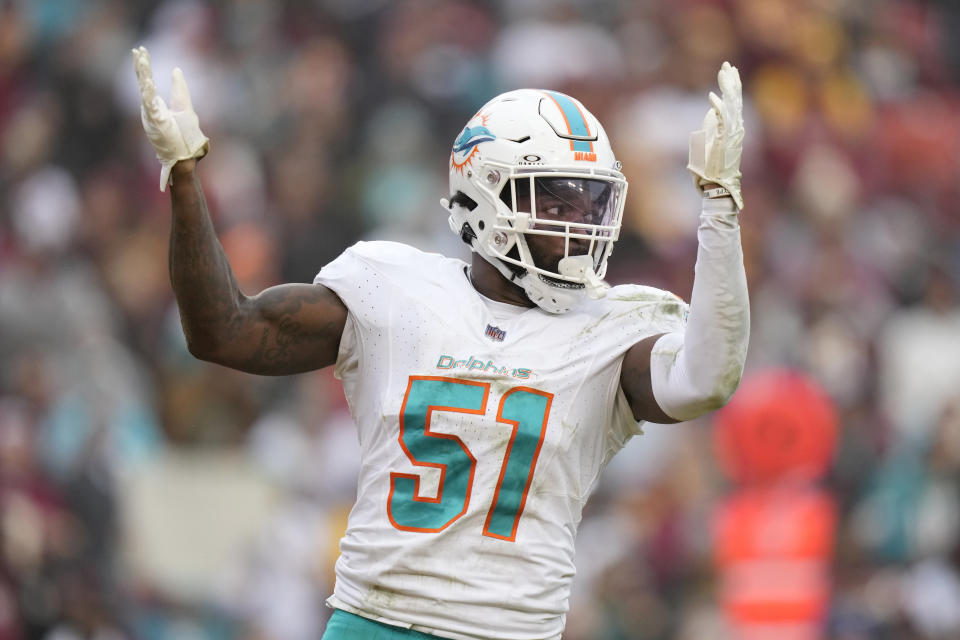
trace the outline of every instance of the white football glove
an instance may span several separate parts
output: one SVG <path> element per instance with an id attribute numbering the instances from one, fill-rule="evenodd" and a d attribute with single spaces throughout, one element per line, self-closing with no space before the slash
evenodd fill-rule
<path id="1" fill-rule="evenodd" d="M 177 161 L 203 157 L 209 149 L 209 140 L 200 130 L 198 117 L 194 111 L 186 82 L 180 68 L 174 68 L 172 73 L 171 102 L 169 107 L 157 93 L 150 64 L 149 53 L 144 46 L 132 50 L 141 97 L 141 118 L 144 130 L 162 165 L 160 180 L 160 190 L 165 191 L 171 170 Z"/>
<path id="2" fill-rule="evenodd" d="M 740 166 L 744 135 L 742 89 L 740 77 L 737 68 L 724 61 L 718 75 L 718 83 L 721 90 L 722 98 L 710 91 L 709 98 L 712 107 L 705 116 L 702 129 L 691 133 L 689 143 L 689 162 L 687 167 L 693 174 L 698 188 L 707 183 L 717 183 L 729 191 L 739 209 L 743 209 Z"/>

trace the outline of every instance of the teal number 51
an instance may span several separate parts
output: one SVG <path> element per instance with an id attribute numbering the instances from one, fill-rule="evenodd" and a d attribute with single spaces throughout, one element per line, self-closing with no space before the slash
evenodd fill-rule
<path id="1" fill-rule="evenodd" d="M 443 530 L 466 513 L 470 501 L 476 463 L 476 459 L 458 436 L 431 431 L 431 418 L 435 411 L 485 415 L 490 388 L 489 383 L 441 377 L 411 376 L 401 409 L 399 443 L 408 458 L 415 466 L 438 468 L 441 474 L 436 497 L 422 497 L 420 493 L 420 475 L 392 472 L 387 516 L 395 527 L 405 531 L 434 532 Z M 516 387 L 502 394 L 495 421 L 512 425 L 513 432 L 506 449 L 499 477 L 482 533 L 487 536 L 514 542 L 544 436 L 553 395 L 527 387 Z"/>

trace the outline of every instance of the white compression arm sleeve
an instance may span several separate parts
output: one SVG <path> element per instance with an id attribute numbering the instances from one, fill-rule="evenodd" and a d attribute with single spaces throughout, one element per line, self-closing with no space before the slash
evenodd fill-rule
<path id="1" fill-rule="evenodd" d="M 749 304 L 740 235 L 738 214 L 731 197 L 704 199 L 698 232 L 699 245 L 687 324 L 683 333 L 676 332 L 663 335 L 655 344 L 651 353 L 652 390 L 657 403 L 665 413 L 677 420 L 688 420 L 723 406 L 731 397 L 739 384 L 745 360 L 749 335 Z"/>

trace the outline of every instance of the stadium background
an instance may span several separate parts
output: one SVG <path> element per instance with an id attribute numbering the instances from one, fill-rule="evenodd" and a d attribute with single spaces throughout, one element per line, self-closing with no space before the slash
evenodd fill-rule
<path id="1" fill-rule="evenodd" d="M 282 379 L 257 378 L 197 362 L 187 353 L 166 276 L 169 197 L 157 191 L 158 166 L 140 127 L 130 47 L 144 43 L 151 52 L 161 94 L 168 95 L 170 68 L 182 66 L 212 150 L 199 167 L 220 235 L 245 292 L 283 281 L 309 281 L 319 268 L 358 238 L 389 238 L 463 257 L 440 208 L 450 144 L 469 116 L 491 95 L 518 86 L 550 87 L 576 95 L 604 122 L 631 183 L 623 236 L 611 263 L 611 280 L 650 283 L 689 296 L 698 204 L 685 170 L 687 133 L 699 125 L 721 60 L 733 60 L 743 75 L 747 108 L 744 238 L 753 322 L 747 378 L 770 367 L 792 367 L 814 376 L 836 402 L 842 424 L 835 461 L 823 486 L 836 497 L 839 515 L 828 638 L 960 638 L 960 369 L 958 141 L 960 134 L 960 4 L 913 0 L 517 0 L 496 2 L 359 0 L 182 2 L 6 0 L 0 11 L 0 639 L 301 640 L 319 637 L 338 536 L 352 498 L 356 445 L 340 387 L 328 371 Z M 653 426 L 615 460 L 584 517 L 578 544 L 578 572 L 566 639 L 720 638 L 709 521 L 712 507 L 731 487 L 717 467 L 709 418 L 668 428 Z"/>

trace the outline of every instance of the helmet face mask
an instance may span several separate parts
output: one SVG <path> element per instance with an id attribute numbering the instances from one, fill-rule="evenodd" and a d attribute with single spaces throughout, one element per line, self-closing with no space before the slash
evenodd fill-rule
<path id="1" fill-rule="evenodd" d="M 606 269 L 606 260 L 619 233 L 623 188 L 615 182 L 584 177 L 537 172 L 512 178 L 501 193 L 501 199 L 510 210 L 508 214 L 498 216 L 498 225 L 494 228 L 506 232 L 517 230 L 523 233 L 521 246 L 526 245 L 535 259 L 519 264 L 551 279 L 583 284 L 579 279 L 561 274 L 557 265 L 562 258 L 574 255 L 588 255 L 592 257 L 592 267 L 597 276 L 602 278 Z M 537 260 L 533 247 L 539 237 L 561 239 L 562 253 L 556 253 L 551 261 Z M 510 260 L 510 256 L 500 256 L 505 260 Z"/>
<path id="2" fill-rule="evenodd" d="M 471 208 L 457 205 L 449 206 L 451 229 L 505 276 L 523 287 L 530 299 L 544 310 L 555 313 L 566 312 L 579 301 L 585 291 L 593 297 L 600 297 L 607 286 L 601 280 L 620 229 L 627 185 L 600 123 L 576 101 L 557 92 L 526 89 L 507 93 L 493 99 L 473 117 L 455 141 L 450 162 L 450 194 L 462 194 L 477 204 Z"/>

